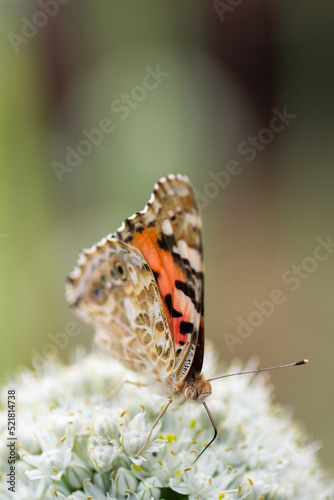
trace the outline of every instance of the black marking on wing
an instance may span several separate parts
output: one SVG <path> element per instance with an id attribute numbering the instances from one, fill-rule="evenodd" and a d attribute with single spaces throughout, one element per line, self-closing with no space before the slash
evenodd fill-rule
<path id="1" fill-rule="evenodd" d="M 167 235 L 161 231 L 161 235 L 162 237 L 157 240 L 159 246 L 162 250 L 167 251 L 173 254 L 172 250 L 175 245 L 176 247 L 176 241 L 174 235 Z"/>
<path id="2" fill-rule="evenodd" d="M 141 224 L 137 223 L 135 227 L 135 232 L 141 233 L 144 231 L 145 227 L 142 223 L 142 221 L 141 216 L 139 212 L 136 212 L 135 216 L 136 215 L 139 220 L 140 217 Z M 134 226 L 132 220 L 131 220 L 128 218 L 124 220 L 124 224 L 127 229 L 131 234 L 133 231 Z M 133 239 L 133 234 L 131 239 Z"/>
<path id="3" fill-rule="evenodd" d="M 183 282 L 176 279 L 175 284 L 175 288 L 183 292 L 186 296 L 190 298 L 195 307 L 196 311 L 201 314 L 202 308 L 202 302 L 200 301 L 196 301 L 196 297 L 194 288 L 188 283 Z"/>
<path id="4" fill-rule="evenodd" d="M 157 281 L 158 277 L 159 277 L 160 273 L 152 269 L 152 271 L 156 281 Z"/>
<path id="5" fill-rule="evenodd" d="M 159 238 L 157 241 L 158 244 L 161 249 L 165 251 L 169 251 L 169 247 L 167 243 L 166 238 Z"/>
<path id="6" fill-rule="evenodd" d="M 173 308 L 172 299 L 171 294 L 167 294 L 164 299 L 169 312 L 170 316 L 174 318 L 181 317 L 182 317 L 182 313 L 181 313 Z"/>
<path id="7" fill-rule="evenodd" d="M 148 272 L 152 271 L 151 270 L 150 266 L 146 263 L 143 265 L 143 268 Z"/>
<path id="8" fill-rule="evenodd" d="M 194 324 L 191 322 L 181 321 L 180 324 L 180 332 L 181 334 L 185 334 L 192 333 L 193 332 Z"/>
<path id="9" fill-rule="evenodd" d="M 193 287 L 187 283 L 183 282 L 184 281 L 175 280 L 175 286 L 177 289 L 182 291 L 186 296 L 190 298 L 193 303 L 195 304 L 195 292 Z"/>
<path id="10" fill-rule="evenodd" d="M 189 275 L 191 276 L 195 276 L 200 280 L 204 279 L 203 278 L 203 272 L 194 270 L 189 261 L 187 258 L 181 257 L 179 253 L 172 251 L 172 256 L 175 263 L 182 269 L 184 268 Z"/>
<path id="11" fill-rule="evenodd" d="M 133 240 L 135 238 L 131 235 L 128 236 L 122 239 L 125 243 L 131 243 Z"/>

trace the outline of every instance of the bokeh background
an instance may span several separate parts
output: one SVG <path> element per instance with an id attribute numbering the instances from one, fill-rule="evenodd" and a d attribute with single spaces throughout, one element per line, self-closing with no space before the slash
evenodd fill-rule
<path id="1" fill-rule="evenodd" d="M 333 104 L 332 23 L 334 8 L 332 3 L 249 0 L 245 1 L 123 2 L 72 0 L 1 0 L 0 14 L 1 62 L 0 97 L 0 267 L 1 338 L 0 367 L 3 377 L 19 366 L 30 366 L 51 350 L 67 362 L 80 344 L 90 347 L 93 330 L 74 318 L 64 299 L 64 278 L 73 267 L 80 248 L 87 247 L 119 227 L 122 220 L 145 205 L 155 182 L 162 175 L 179 171 L 189 176 L 198 195 L 203 217 L 206 271 L 206 336 L 213 340 L 224 362 L 236 357 L 246 361 L 256 354 L 262 367 L 309 357 L 311 365 L 272 373 L 276 401 L 293 408 L 296 418 L 304 422 L 312 437 L 323 440 L 321 456 L 327 467 L 334 469 L 333 396 L 333 309 L 334 253 L 322 262 L 311 260 L 319 238 L 334 240 Z M 278 288 L 286 299 L 240 343 L 225 340 L 237 338 L 238 318 L 246 319 L 257 310 L 254 301 L 263 302 Z M 67 340 L 67 348 L 57 347 L 51 336 L 65 331 L 69 321 L 75 321 L 82 333 Z M 97 140 L 98 145 L 81 145 L 87 134 L 102 124 L 114 127 Z M 270 131 L 273 115 L 285 109 L 288 116 L 281 131 Z M 297 281 L 287 283 L 300 265 L 307 268 L 294 291 L 290 289 Z M 84 152 L 71 165 L 65 161 L 69 147 Z M 239 172 L 227 181 L 226 173 L 232 159 Z M 143 83 L 155 84 L 147 75 L 158 71 L 155 88 L 143 89 Z M 219 184 L 212 179 L 215 175 L 224 180 Z"/>

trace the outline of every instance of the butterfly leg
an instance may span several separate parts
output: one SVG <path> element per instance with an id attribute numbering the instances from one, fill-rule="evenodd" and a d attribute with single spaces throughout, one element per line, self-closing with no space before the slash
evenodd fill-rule
<path id="1" fill-rule="evenodd" d="M 129 380 L 125 380 L 124 383 L 133 384 L 131 385 L 136 385 L 138 387 L 147 387 L 147 384 L 143 383 L 135 382 Z"/>
<path id="2" fill-rule="evenodd" d="M 136 455 L 135 454 L 135 458 L 139 458 L 138 457 L 146 447 L 151 437 L 153 431 L 156 426 L 162 417 L 166 412 L 168 408 L 173 401 L 173 399 L 171 398 L 169 398 L 165 405 L 163 407 L 160 413 L 152 425 L 149 433 L 143 445 Z"/>
<path id="3" fill-rule="evenodd" d="M 124 384 L 129 384 L 134 385 L 138 387 L 145 387 L 148 385 L 144 383 L 134 382 L 129 380 L 125 380 L 120 383 L 120 384 L 110 391 L 104 399 L 103 402 L 105 402 L 112 398 L 113 397 L 123 388 Z"/>
<path id="4" fill-rule="evenodd" d="M 123 388 L 124 384 L 129 384 L 134 385 L 138 387 L 147 387 L 147 384 L 143 383 L 136 382 L 132 381 L 125 379 L 127 380 L 122 381 L 118 386 L 108 393 L 107 397 L 106 395 L 107 400 L 111 399 L 113 397 Z"/>

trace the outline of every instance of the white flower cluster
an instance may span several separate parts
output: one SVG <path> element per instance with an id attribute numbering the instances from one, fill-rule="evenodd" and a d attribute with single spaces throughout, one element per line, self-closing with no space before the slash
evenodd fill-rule
<path id="1" fill-rule="evenodd" d="M 1 413 L 0 486 L 0 499 L 42 500 L 79 500 L 126 499 L 130 500 L 183 499 L 294 500 L 334 500 L 334 482 L 328 479 L 316 460 L 317 444 L 307 444 L 304 432 L 294 423 L 286 411 L 271 404 L 270 390 L 263 376 L 240 376 L 214 382 L 213 394 L 207 402 L 218 428 L 218 438 L 194 465 L 195 458 L 212 436 L 213 431 L 206 413 L 201 405 L 186 403 L 173 411 L 172 406 L 155 430 L 149 444 L 137 460 L 135 455 L 145 440 L 151 425 L 166 400 L 146 388 L 126 383 L 122 385 L 123 380 L 136 380 L 136 376 L 111 359 L 100 354 L 90 354 L 70 367 L 50 362 L 44 373 L 22 373 L 15 382 L 17 394 L 17 430 L 16 492 L 8 491 L 7 476 L 8 472 L 7 421 L 7 387 L 2 388 L 5 408 Z M 214 361 L 210 359 L 206 372 L 212 377 Z M 232 366 L 229 371 L 239 371 L 241 366 Z M 110 399 L 104 397 L 112 390 Z"/>

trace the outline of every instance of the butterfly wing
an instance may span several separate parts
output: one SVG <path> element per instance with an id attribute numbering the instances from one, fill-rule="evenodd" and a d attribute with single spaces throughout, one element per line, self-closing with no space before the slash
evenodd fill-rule
<path id="1" fill-rule="evenodd" d="M 146 371 L 162 380 L 172 374 L 175 363 L 173 341 L 155 278 L 145 259 L 137 249 L 110 235 L 92 248 L 82 252 L 74 270 L 69 276 L 67 282 L 67 299 L 77 315 L 96 327 L 96 342 L 112 356 L 118 359 L 135 371 Z"/>
<path id="2" fill-rule="evenodd" d="M 110 355 L 119 359 L 133 370 L 151 372 L 160 382 L 172 374 L 175 387 L 193 373 L 199 373 L 202 367 L 204 344 L 203 321 L 203 269 L 201 231 L 201 222 L 189 181 L 185 176 L 176 175 L 163 178 L 156 185 L 149 202 L 143 210 L 126 219 L 118 231 L 82 253 L 73 272 L 69 276 L 67 284 L 67 299 L 77 314 L 96 327 L 96 340 Z"/>
<path id="3" fill-rule="evenodd" d="M 161 179 L 157 184 L 148 203 L 143 210 L 126 219 L 116 234 L 123 242 L 137 248 L 146 260 L 154 274 L 160 292 L 164 310 L 172 336 L 175 353 L 175 365 L 173 369 L 173 375 L 178 382 L 184 381 L 192 368 L 193 372 L 200 372 L 202 367 L 204 346 L 203 315 L 203 267 L 201 229 L 201 221 L 194 197 L 187 177 L 182 175 L 171 175 Z"/>

